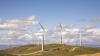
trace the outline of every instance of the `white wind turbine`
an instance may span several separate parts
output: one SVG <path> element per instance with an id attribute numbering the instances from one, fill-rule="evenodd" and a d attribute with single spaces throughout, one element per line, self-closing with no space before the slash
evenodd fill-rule
<path id="1" fill-rule="evenodd" d="M 82 46 L 82 30 L 80 28 L 79 34 L 79 38 L 80 42 L 79 41 L 79 46 Z"/>
<path id="2" fill-rule="evenodd" d="M 91 32 L 91 29 L 95 29 L 96 26 L 92 24 L 90 25 L 88 25 L 84 27 L 84 30 L 88 37 L 88 33 L 89 35 L 90 33 L 93 38 L 95 36 L 93 32 Z"/>
<path id="3" fill-rule="evenodd" d="M 62 37 L 63 38 L 62 32 L 63 28 L 61 23 L 60 26 L 60 30 L 61 38 L 61 44 L 63 44 L 62 40 L 63 41 Z"/>
<path id="4" fill-rule="evenodd" d="M 41 27 L 43 31 L 42 40 L 42 53 L 44 50 L 44 42 L 45 34 L 46 30 L 40 22 L 39 23 L 39 24 Z"/>
<path id="5" fill-rule="evenodd" d="M 43 35 L 42 36 L 42 43 L 41 50 L 43 53 L 44 49 L 44 43 L 45 33 L 45 29 L 42 24 L 38 21 L 37 20 L 37 18 L 36 17 L 32 17 L 35 18 L 35 21 L 37 21 L 41 28 L 42 30 Z"/>
<path id="6" fill-rule="evenodd" d="M 61 37 L 60 40 L 60 44 L 64 44 L 63 41 L 63 37 L 66 33 L 64 30 L 64 28 L 62 24 L 59 25 L 60 29 L 60 33 Z"/>
<path id="7" fill-rule="evenodd" d="M 79 41 L 79 46 L 82 46 L 82 36 L 85 32 L 86 34 L 86 32 L 88 28 L 86 27 L 82 27 L 84 28 L 80 28 L 79 34 L 79 38 L 80 42 Z"/>

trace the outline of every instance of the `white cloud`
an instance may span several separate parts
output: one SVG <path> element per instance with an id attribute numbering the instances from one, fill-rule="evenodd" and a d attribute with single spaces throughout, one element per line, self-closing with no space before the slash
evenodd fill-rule
<path id="1" fill-rule="evenodd" d="M 28 34 L 24 34 L 24 35 L 18 37 L 18 39 L 32 39 L 32 35 Z"/>
<path id="2" fill-rule="evenodd" d="M 12 44 L 10 43 L 15 44 L 19 43 L 23 44 L 21 43 L 26 43 L 38 40 L 41 41 L 43 33 L 43 30 L 41 29 L 38 31 L 34 33 L 33 32 L 28 30 L 29 29 L 23 28 L 20 27 L 27 27 L 27 26 L 36 24 L 39 22 L 34 18 L 36 17 L 32 16 L 30 17 L 29 17 L 25 19 L 21 20 L 17 19 L 11 20 L 6 20 L 3 22 L 0 21 L 0 29 L 2 29 L 8 30 L 7 32 L 1 36 L 0 37 L 0 45 L 1 43 L 5 43 L 9 44 L 7 43 Z M 77 34 L 75 33 L 79 33 L 80 29 L 76 28 L 68 28 L 64 27 L 62 34 L 63 36 L 63 42 L 65 43 L 69 42 L 67 43 L 71 42 L 69 43 L 74 43 L 79 42 L 79 34 Z M 57 33 L 60 33 L 60 31 L 61 30 L 57 29 L 50 31 L 47 30 L 49 29 L 45 29 L 45 41 L 47 44 L 49 40 L 50 43 L 54 43 L 52 42 L 56 43 L 59 42 L 60 44 L 60 39 L 61 35 Z M 98 33 L 98 37 L 95 33 L 94 35 L 96 36 L 94 38 L 92 34 L 92 36 L 88 36 L 88 33 L 86 33 L 87 32 L 90 32 L 99 33 L 100 30 L 100 29 L 88 29 L 90 30 L 85 30 L 85 32 L 86 35 L 84 37 L 84 33 L 82 36 L 82 40 L 85 42 L 100 42 L 99 39 L 100 41 L 100 36 Z M 16 30 L 12 30 L 13 29 L 18 29 Z M 69 34 L 69 33 L 73 33 L 74 34 Z M 7 29 L 12 29 L 10 30 Z"/>
<path id="3" fill-rule="evenodd" d="M 25 27 L 30 25 L 34 25 L 38 23 L 38 22 L 35 17 L 36 16 L 31 16 L 29 17 L 28 17 L 24 19 L 21 20 L 17 19 L 8 20 L 2 21 L 1 19 L 0 24 L 0 29 L 3 30 L 3 29 L 6 30 L 10 29 L 14 29 L 22 27 Z"/>
<path id="4" fill-rule="evenodd" d="M 15 44 L 22 43 L 20 44 L 24 43 L 28 43 L 34 41 L 32 40 L 36 41 L 34 40 L 39 40 L 39 43 L 41 41 L 42 37 L 42 33 L 39 31 L 38 31 L 35 33 L 30 32 L 32 31 L 24 30 L 25 31 L 21 30 L 19 31 L 8 31 L 5 35 L 4 33 L 4 37 L 3 35 L 1 39 L 0 37 L 0 43 L 12 43 Z M 56 35 L 58 34 L 53 32 L 55 31 L 53 31 L 49 33 L 49 31 L 48 31 L 45 36 L 45 42 L 47 43 L 58 43 L 59 42 L 60 44 L 60 37 L 62 36 Z M 80 41 L 79 36 L 78 34 L 75 38 L 75 35 L 72 34 L 67 37 L 67 35 L 63 36 L 63 42 L 66 43 L 79 43 L 79 39 Z M 88 36 L 88 35 L 84 37 L 84 35 L 82 36 L 82 40 L 84 43 L 88 42 L 86 43 L 91 42 L 96 42 L 97 41 L 98 43 L 100 39 L 98 35 L 98 37 L 94 37 Z M 37 35 L 37 36 L 36 37 L 36 35 Z M 5 40 L 6 40 L 6 41 L 5 42 Z M 48 42 L 48 41 L 49 41 L 50 42 Z M 15 43 L 13 43 L 13 42 L 14 42 Z"/>
<path id="5" fill-rule="evenodd" d="M 93 18 L 93 21 L 98 22 L 100 22 L 100 17 L 95 17 L 97 18 Z"/>
<path id="6" fill-rule="evenodd" d="M 34 33 L 33 32 L 28 30 L 26 27 L 30 26 L 28 25 L 33 25 L 38 24 L 38 21 L 37 21 L 35 16 L 32 16 L 28 17 L 24 19 L 18 19 L 4 20 L 0 20 L 0 30 L 4 31 L 6 32 L 1 35 L 0 36 L 0 44 L 10 44 L 23 43 L 31 42 L 32 39 L 32 41 L 36 39 L 37 39 L 34 35 Z M 5 31 L 5 30 L 6 30 L 7 31 Z"/>

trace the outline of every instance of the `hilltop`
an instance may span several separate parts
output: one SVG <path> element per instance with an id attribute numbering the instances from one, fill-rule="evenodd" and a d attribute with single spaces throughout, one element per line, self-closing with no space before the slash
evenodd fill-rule
<path id="1" fill-rule="evenodd" d="M 6 54 L 6 55 L 7 56 L 11 55 L 10 56 L 12 55 L 13 56 L 23 55 L 21 56 L 77 56 L 85 54 L 91 54 L 100 53 L 100 48 L 95 48 L 87 47 L 81 46 L 83 47 L 75 46 L 66 45 L 56 44 L 47 44 L 49 45 L 45 45 L 44 50 L 44 52 L 41 52 L 41 45 L 27 45 L 19 47 L 10 48 L 8 49 L 2 50 L 2 53 L 4 53 L 1 55 L 0 56 L 5 56 L 5 55 L 3 55 L 5 52 Z"/>

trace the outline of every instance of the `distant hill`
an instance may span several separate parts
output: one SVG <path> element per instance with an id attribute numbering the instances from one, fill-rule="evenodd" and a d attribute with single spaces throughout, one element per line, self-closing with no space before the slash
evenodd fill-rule
<path id="1" fill-rule="evenodd" d="M 19 47 L 17 47 L 6 49 L 1 51 L 0 56 L 5 56 L 6 53 L 6 56 L 12 55 L 19 56 L 17 55 L 28 56 L 76 56 L 86 54 L 91 54 L 100 53 L 100 48 L 95 48 L 87 47 L 81 46 L 83 47 L 75 46 L 66 45 L 56 44 L 47 44 L 49 45 L 45 45 L 44 50 L 44 52 L 41 52 L 41 45 L 27 45 Z"/>
<path id="2" fill-rule="evenodd" d="M 11 48 L 20 46 L 22 45 L 0 45 L 0 50 Z"/>
<path id="3" fill-rule="evenodd" d="M 0 50 L 8 48 L 10 48 L 10 46 L 8 45 L 0 45 Z"/>

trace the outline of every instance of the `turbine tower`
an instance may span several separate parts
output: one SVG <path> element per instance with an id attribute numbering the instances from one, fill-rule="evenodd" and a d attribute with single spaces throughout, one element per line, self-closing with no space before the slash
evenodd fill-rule
<path id="1" fill-rule="evenodd" d="M 82 46 L 82 31 L 81 33 L 82 30 L 80 28 L 79 35 L 79 46 Z"/>
<path id="2" fill-rule="evenodd" d="M 80 29 L 79 36 L 80 40 L 80 44 L 78 45 L 82 46 L 82 34 Z"/>
<path id="3" fill-rule="evenodd" d="M 45 33 L 45 29 L 39 21 L 39 24 L 41 27 L 43 31 L 42 42 L 42 53 L 44 50 L 44 43 Z"/>
<path id="4" fill-rule="evenodd" d="M 61 38 L 61 42 L 59 43 L 63 44 L 62 41 L 62 36 L 63 38 L 62 33 L 62 24 L 60 24 L 60 30 Z"/>
<path id="5" fill-rule="evenodd" d="M 63 30 L 62 24 L 60 24 L 60 30 L 61 38 L 61 42 L 59 43 L 63 44 L 62 40 L 63 41 L 62 37 L 63 38 L 62 32 Z"/>

